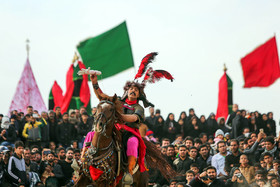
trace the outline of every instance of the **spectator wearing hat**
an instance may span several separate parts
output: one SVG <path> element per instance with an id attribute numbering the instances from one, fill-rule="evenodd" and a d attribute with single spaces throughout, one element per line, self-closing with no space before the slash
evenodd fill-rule
<path id="1" fill-rule="evenodd" d="M 220 129 L 218 129 L 215 133 L 215 137 L 214 141 L 216 145 L 219 141 L 223 141 L 224 139 L 224 132 Z"/>
<path id="2" fill-rule="evenodd" d="M 155 114 L 156 118 L 157 117 L 161 116 L 161 112 L 160 109 L 156 109 Z"/>
<path id="3" fill-rule="evenodd" d="M 69 119 L 68 121 L 69 116 L 68 113 L 64 113 L 62 116 L 62 123 L 58 124 L 56 132 L 57 133 L 56 137 L 57 137 L 59 143 L 62 144 L 63 147 L 69 147 L 71 143 L 71 140 L 75 139 L 75 130 L 73 125 L 69 123 Z"/>
<path id="4" fill-rule="evenodd" d="M 81 116 L 81 120 L 79 122 L 77 128 L 78 126 L 77 131 L 77 135 L 78 145 L 80 149 L 83 147 L 83 143 L 87 134 L 91 129 L 92 124 L 90 124 L 89 116 L 88 116 L 87 112 L 83 112 Z"/>
<path id="5" fill-rule="evenodd" d="M 149 141 L 154 142 L 154 143 L 158 141 L 154 138 L 154 134 L 152 130 L 148 130 L 146 133 L 146 134 L 145 138 Z"/>
<path id="6" fill-rule="evenodd" d="M 14 143 L 17 139 L 17 133 L 14 121 L 12 122 L 10 122 L 8 117 L 4 117 L 2 120 L 4 121 L 1 123 L 5 124 L 6 127 L 7 125 L 7 129 L 2 130 L 1 134 L 2 140 L 5 140 L 0 144 L 3 146 L 10 146 L 14 147 Z"/>
<path id="7" fill-rule="evenodd" d="M 1 146 L 0 151 L 0 186 L 8 186 L 10 185 L 9 180 L 10 180 L 9 176 L 10 177 L 8 173 L 8 166 L 10 155 L 10 151 L 7 147 L 3 146 Z"/>

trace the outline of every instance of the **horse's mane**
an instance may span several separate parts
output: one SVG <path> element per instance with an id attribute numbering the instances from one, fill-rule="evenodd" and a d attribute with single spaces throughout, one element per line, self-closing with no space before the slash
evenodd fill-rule
<path id="1" fill-rule="evenodd" d="M 118 98 L 116 94 L 113 96 L 108 96 L 104 94 L 105 95 L 101 95 L 103 96 L 99 98 L 100 102 L 102 100 L 106 100 L 111 102 L 115 104 L 115 115 L 117 123 L 122 123 L 124 122 L 122 118 L 123 110 L 122 103 Z"/>

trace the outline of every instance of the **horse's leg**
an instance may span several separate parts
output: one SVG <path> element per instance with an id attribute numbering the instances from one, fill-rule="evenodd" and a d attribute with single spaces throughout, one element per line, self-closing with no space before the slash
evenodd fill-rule
<path id="1" fill-rule="evenodd" d="M 141 172 L 138 170 L 133 176 L 133 182 L 134 180 L 133 186 L 138 187 L 148 187 L 148 173 L 147 171 L 143 172 Z"/>

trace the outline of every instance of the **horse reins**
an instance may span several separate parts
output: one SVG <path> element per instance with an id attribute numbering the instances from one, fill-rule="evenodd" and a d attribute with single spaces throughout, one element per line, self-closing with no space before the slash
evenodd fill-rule
<path id="1" fill-rule="evenodd" d="M 115 111 L 114 109 L 112 114 L 108 119 L 106 116 L 104 113 L 105 112 L 102 112 L 98 114 L 96 119 L 97 119 L 94 123 L 94 127 L 96 127 L 96 124 L 103 118 L 105 118 L 105 122 L 102 126 L 102 130 L 98 129 L 95 128 L 95 131 L 100 133 L 100 135 L 102 135 L 106 137 L 106 138 L 110 138 L 106 135 L 106 128 L 109 123 L 115 119 Z M 113 140 L 112 139 L 110 143 L 107 147 L 103 148 L 99 148 L 100 137 L 102 136 L 98 136 L 97 145 L 93 150 L 93 154 L 97 153 L 99 149 L 100 150 L 106 150 L 110 148 L 113 144 Z M 116 105 L 112 102 L 107 100 L 103 100 L 98 104 L 100 105 L 104 103 L 106 103 L 112 105 L 114 108 L 115 106 Z"/>

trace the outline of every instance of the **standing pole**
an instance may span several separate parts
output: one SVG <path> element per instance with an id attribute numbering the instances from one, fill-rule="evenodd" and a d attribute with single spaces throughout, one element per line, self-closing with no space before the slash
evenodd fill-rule
<path id="1" fill-rule="evenodd" d="M 30 48 L 29 44 L 30 42 L 28 38 L 26 41 L 26 45 L 27 55 L 28 60 L 29 58 L 29 54 Z"/>

